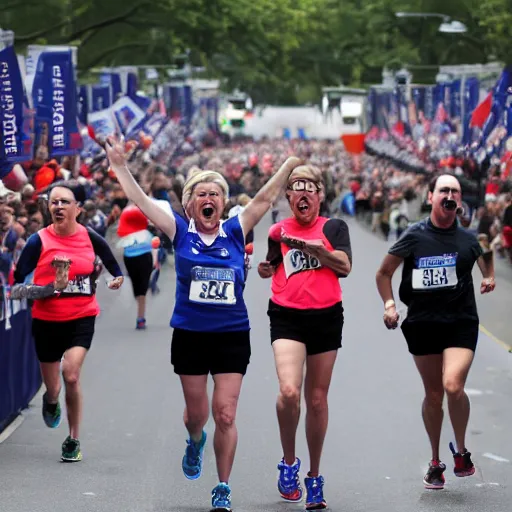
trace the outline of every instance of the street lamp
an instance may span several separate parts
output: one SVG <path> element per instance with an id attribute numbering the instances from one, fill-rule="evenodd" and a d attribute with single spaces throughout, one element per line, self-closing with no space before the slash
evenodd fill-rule
<path id="1" fill-rule="evenodd" d="M 423 18 L 428 17 L 434 17 L 441 18 L 443 21 L 439 27 L 439 32 L 446 33 L 463 33 L 467 32 L 467 28 L 464 24 L 457 20 L 453 20 L 448 16 L 444 14 L 438 13 L 416 12 L 396 12 L 395 16 L 399 18 L 414 17 L 419 17 Z"/>

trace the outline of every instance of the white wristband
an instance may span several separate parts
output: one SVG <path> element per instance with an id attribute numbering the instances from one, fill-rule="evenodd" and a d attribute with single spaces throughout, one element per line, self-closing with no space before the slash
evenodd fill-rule
<path id="1" fill-rule="evenodd" d="M 390 308 L 395 306 L 395 301 L 391 299 L 385 302 L 384 309 L 386 310 Z"/>

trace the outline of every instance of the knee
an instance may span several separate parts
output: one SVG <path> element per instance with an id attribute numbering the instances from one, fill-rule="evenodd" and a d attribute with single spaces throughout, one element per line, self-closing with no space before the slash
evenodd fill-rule
<path id="1" fill-rule="evenodd" d="M 80 369 L 77 367 L 67 367 L 63 369 L 63 377 L 64 381 L 67 386 L 73 386 L 78 384 L 79 383 L 80 373 Z"/>
<path id="2" fill-rule="evenodd" d="M 443 384 L 445 392 L 449 397 L 453 397 L 457 398 L 461 396 L 464 392 L 464 383 L 462 380 L 455 377 L 448 376 L 444 380 Z"/>
<path id="3" fill-rule="evenodd" d="M 300 388 L 290 385 L 282 385 L 280 389 L 280 402 L 287 407 L 298 407 L 300 403 Z"/>
<path id="4" fill-rule="evenodd" d="M 208 408 L 202 405 L 205 403 L 201 400 L 199 400 L 192 405 L 188 404 L 185 408 L 184 417 L 186 423 L 202 423 L 208 415 Z"/>
<path id="5" fill-rule="evenodd" d="M 442 408 L 444 396 L 444 389 L 430 389 L 426 391 L 425 399 L 426 403 L 429 407 Z"/>
<path id="6" fill-rule="evenodd" d="M 213 407 L 213 416 L 216 426 L 222 431 L 226 431 L 233 427 L 235 423 L 236 411 L 236 406 L 232 404 L 220 404 Z"/>
<path id="7" fill-rule="evenodd" d="M 314 389 L 311 393 L 307 400 L 307 405 L 308 411 L 316 415 L 320 415 L 326 412 L 328 408 L 327 391 L 322 389 Z"/>

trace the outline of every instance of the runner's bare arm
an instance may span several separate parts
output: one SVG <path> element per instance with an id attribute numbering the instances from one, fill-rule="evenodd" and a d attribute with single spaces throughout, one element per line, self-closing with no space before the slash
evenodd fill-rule
<path id="1" fill-rule="evenodd" d="M 173 213 L 166 211 L 161 208 L 147 196 L 137 183 L 128 168 L 126 156 L 124 150 L 124 145 L 122 140 L 114 136 L 108 138 L 105 147 L 110 165 L 119 181 L 128 198 L 133 201 L 152 222 L 172 240 L 173 240 L 176 233 L 176 223 Z"/>
<path id="2" fill-rule="evenodd" d="M 307 240 L 305 243 L 304 251 L 317 258 L 322 265 L 323 266 L 331 269 L 336 273 L 338 277 L 347 277 L 351 270 L 351 263 L 349 255 L 345 251 L 339 250 L 329 251 L 322 240 Z"/>
<path id="3" fill-rule="evenodd" d="M 292 171 L 302 163 L 297 157 L 289 157 L 284 163 L 273 177 L 263 186 L 252 200 L 248 204 L 244 210 L 240 215 L 240 222 L 245 236 L 248 233 L 254 228 L 276 200 L 286 185 L 289 177 Z"/>
<path id="4" fill-rule="evenodd" d="M 403 260 L 402 258 L 389 254 L 387 254 L 377 272 L 376 277 L 377 288 L 382 299 L 385 304 L 389 301 L 393 299 L 392 278 L 397 268 L 399 267 Z"/>
<path id="5" fill-rule="evenodd" d="M 494 263 L 493 252 L 491 251 L 481 255 L 477 260 L 478 265 L 482 274 L 483 278 L 480 289 L 481 294 L 492 292 L 495 288 L 494 267 Z"/>
<path id="6" fill-rule="evenodd" d="M 396 305 L 393 297 L 392 282 L 392 278 L 396 270 L 400 265 L 404 259 L 394 255 L 387 254 L 382 263 L 376 275 L 377 288 L 384 303 L 384 315 L 383 319 L 385 324 L 388 329 L 396 329 L 398 326 L 399 316 L 396 310 Z"/>

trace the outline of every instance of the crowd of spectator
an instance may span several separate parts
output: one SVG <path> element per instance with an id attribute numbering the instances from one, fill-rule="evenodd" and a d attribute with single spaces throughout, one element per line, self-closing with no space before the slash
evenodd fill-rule
<path id="1" fill-rule="evenodd" d="M 475 181 L 463 160 L 455 157 L 438 162 L 438 166 L 424 170 L 413 169 L 373 150 L 356 157 L 348 154 L 340 141 L 321 141 L 266 139 L 257 142 L 245 141 L 211 144 L 175 158 L 166 166 L 153 162 L 143 147 L 131 146 L 130 168 L 143 189 L 155 198 L 168 200 L 176 212 L 183 214 L 181 199 L 182 186 L 189 172 L 197 168 L 210 169 L 221 172 L 228 181 L 231 199 L 226 209 L 226 215 L 233 206 L 243 206 L 269 178 L 287 156 L 293 154 L 305 159 L 322 170 L 326 187 L 326 198 L 323 213 L 329 215 L 341 209 L 341 199 L 346 192 L 354 195 L 356 215 L 366 219 L 373 231 L 385 237 L 399 236 L 408 225 L 426 215 L 429 208 L 427 198 L 429 181 L 434 172 L 452 172 L 461 179 L 467 209 L 465 215 L 468 228 L 473 230 L 487 249 L 495 251 L 498 256 L 512 260 L 512 183 L 503 171 L 503 164 L 495 163 L 490 166 L 483 179 Z M 27 238 L 48 223 L 45 192 L 52 183 L 62 179 L 74 179 L 83 184 L 87 192 L 87 199 L 83 206 L 82 222 L 104 236 L 111 225 L 115 224 L 128 200 L 108 165 L 104 152 L 100 151 L 93 158 L 65 157 L 60 160 L 49 159 L 46 148 L 40 147 L 32 161 L 22 164 L 29 181 L 19 192 L 13 192 L 0 182 L 0 278 L 5 288 L 17 258 Z M 274 206 L 273 218 L 288 214 L 284 195 Z"/>

